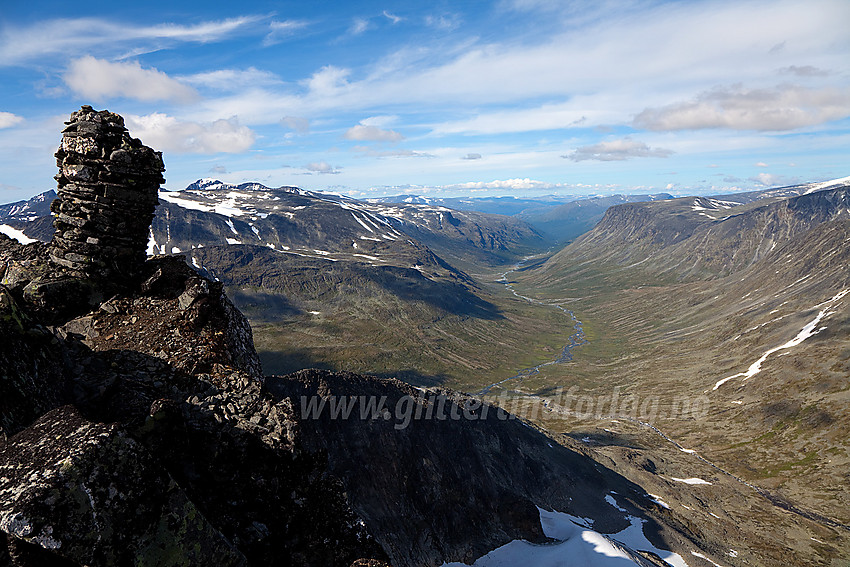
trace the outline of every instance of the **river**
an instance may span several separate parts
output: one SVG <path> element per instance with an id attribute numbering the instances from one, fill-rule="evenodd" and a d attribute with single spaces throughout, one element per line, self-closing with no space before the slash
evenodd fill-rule
<path id="1" fill-rule="evenodd" d="M 514 375 L 489 385 L 475 394 L 481 396 L 486 395 L 495 387 L 501 387 L 503 384 L 539 373 L 540 369 L 547 366 L 569 362 L 573 359 L 573 349 L 587 343 L 581 322 L 572 311 L 556 304 L 547 303 L 518 293 L 508 279 L 509 274 L 517 271 L 531 258 L 526 258 L 502 274 L 498 282 L 502 283 L 515 297 L 534 304 L 558 309 L 571 319 L 573 323 L 574 333 L 569 337 L 569 341 L 562 349 L 556 359 L 538 365 L 520 370 Z"/>

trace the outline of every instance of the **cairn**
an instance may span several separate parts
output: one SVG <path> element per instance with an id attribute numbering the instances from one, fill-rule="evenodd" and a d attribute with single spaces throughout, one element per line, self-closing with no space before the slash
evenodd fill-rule
<path id="1" fill-rule="evenodd" d="M 158 189 L 164 181 L 162 155 L 129 136 L 122 117 L 109 111 L 95 111 L 91 106 L 82 106 L 80 111 L 72 113 L 63 134 L 61 144 L 55 155 L 59 172 L 55 177 L 58 183 L 58 198 L 51 204 L 56 231 L 48 249 L 51 260 L 71 273 L 103 284 L 124 286 L 138 275 L 145 261 L 149 229 L 158 201 Z"/>

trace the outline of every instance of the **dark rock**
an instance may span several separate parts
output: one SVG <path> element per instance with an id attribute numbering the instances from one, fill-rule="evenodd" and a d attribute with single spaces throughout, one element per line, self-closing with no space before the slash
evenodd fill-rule
<path id="1" fill-rule="evenodd" d="M 594 528 L 608 534 L 628 527 L 628 521 L 603 499 L 611 490 L 624 497 L 623 505 L 645 501 L 644 490 L 616 474 L 601 468 L 592 460 L 558 444 L 537 429 L 498 408 L 460 393 L 443 390 L 419 390 L 396 380 L 385 380 L 354 374 L 307 370 L 283 377 L 267 377 L 267 386 L 299 411 L 296 444 L 303 452 L 327 454 L 329 471 L 341 479 L 353 507 L 396 566 L 439 565 L 446 561 L 472 562 L 492 550 L 515 539 L 544 543 L 537 505 L 583 517 L 594 517 Z M 331 416 L 331 407 L 340 403 L 353 403 L 349 417 Z M 363 404 L 372 401 L 380 411 L 362 413 Z M 310 412 L 310 403 L 321 404 L 325 400 L 323 413 Z"/>
<path id="2" fill-rule="evenodd" d="M 9 290 L 0 285 L 0 335 L 3 339 L 0 343 L 0 438 L 13 434 L 27 425 L 40 415 L 61 404 L 61 398 L 65 385 L 66 366 L 61 345 L 51 334 L 44 330 L 35 328 L 29 316 L 22 310 Z"/>
<path id="3" fill-rule="evenodd" d="M 0 528 L 9 535 L 76 564 L 95 565 L 174 565 L 207 564 L 234 566 L 247 564 L 245 558 L 204 517 L 175 482 L 137 442 L 127 436 L 118 426 L 89 423 L 72 408 L 64 407 L 48 413 L 0 448 Z"/>

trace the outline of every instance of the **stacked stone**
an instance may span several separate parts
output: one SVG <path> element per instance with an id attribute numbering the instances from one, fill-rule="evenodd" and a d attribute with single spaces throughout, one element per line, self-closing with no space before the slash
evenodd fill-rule
<path id="1" fill-rule="evenodd" d="M 122 116 L 106 111 L 95 111 L 91 106 L 83 106 L 80 111 L 72 113 L 65 129 L 60 147 L 55 155 L 60 172 L 55 177 L 58 183 L 58 198 L 51 204 L 56 232 L 49 246 L 50 259 L 75 274 L 100 282 L 121 285 L 136 277 L 145 261 L 150 226 L 158 200 L 158 189 L 164 181 L 162 155 L 128 135 Z"/>

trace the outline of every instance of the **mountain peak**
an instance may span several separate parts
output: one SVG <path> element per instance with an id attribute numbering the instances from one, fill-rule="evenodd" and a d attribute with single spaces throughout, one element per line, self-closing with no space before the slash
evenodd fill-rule
<path id="1" fill-rule="evenodd" d="M 297 187 L 289 186 L 282 186 L 275 188 L 271 188 L 256 182 L 248 182 L 235 185 L 223 182 L 219 180 L 210 178 L 202 178 L 192 183 L 182 190 L 169 191 L 173 193 L 180 192 L 205 191 L 234 191 L 261 192 L 282 191 L 287 193 L 302 194 L 305 192 Z"/>

